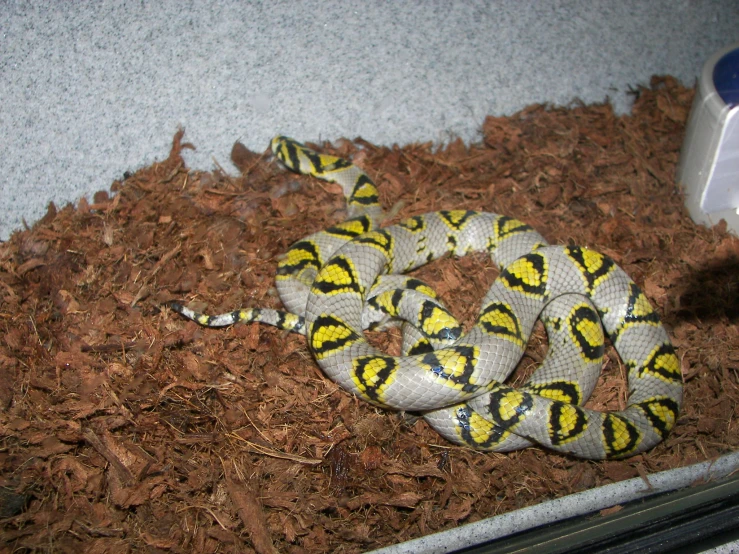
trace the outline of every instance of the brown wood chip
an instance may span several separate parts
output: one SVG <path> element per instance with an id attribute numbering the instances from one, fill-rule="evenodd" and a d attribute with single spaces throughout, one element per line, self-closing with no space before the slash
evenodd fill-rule
<path id="1" fill-rule="evenodd" d="M 712 229 L 697 226 L 688 218 L 674 176 L 694 91 L 661 76 L 640 90 L 632 115 L 616 116 L 609 105 L 531 106 L 509 117 L 489 117 L 482 123 L 483 142 L 468 147 L 459 140 L 438 148 L 429 143 L 387 148 L 345 139 L 325 150 L 351 158 L 376 181 L 391 220 L 441 209 L 480 209 L 510 215 L 531 224 L 553 243 L 587 245 L 612 256 L 642 285 L 674 338 L 686 379 L 685 406 L 670 437 L 651 451 L 623 462 L 585 462 L 535 448 L 508 454 L 485 454 L 447 444 L 422 421 L 411 424 L 349 396 L 322 375 L 301 337 L 259 325 L 206 330 L 171 313 L 164 303 L 177 299 L 214 313 L 247 306 L 280 308 L 274 288 L 275 265 L 291 243 L 344 218 L 344 200 L 334 186 L 280 170 L 265 154 L 236 145 L 231 156 L 244 175 L 187 170 L 181 155 L 184 134 L 177 132 L 169 158 L 139 171 L 77 206 L 50 207 L 42 221 L 0 245 L 0 485 L 22 501 L 3 522 L 0 550 L 78 552 L 155 550 L 173 552 L 361 552 L 615 481 L 704 461 L 739 447 L 739 240 L 720 225 Z M 445 259 L 417 270 L 416 275 L 435 287 L 445 304 L 468 326 L 474 321 L 483 293 L 499 273 L 484 256 Z M 617 409 L 625 398 L 624 364 L 610 352 L 591 406 Z M 540 328 L 511 380 L 519 384 L 545 355 L 547 338 Z M 382 348 L 398 348 L 398 333 L 372 333 L 372 340 Z"/>

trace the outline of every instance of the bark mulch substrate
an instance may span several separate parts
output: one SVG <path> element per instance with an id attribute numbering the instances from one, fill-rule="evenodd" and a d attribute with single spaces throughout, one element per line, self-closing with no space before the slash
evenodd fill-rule
<path id="1" fill-rule="evenodd" d="M 649 88 L 639 88 L 633 115 L 616 117 L 609 105 L 533 106 L 509 118 L 488 117 L 483 124 L 484 143 L 468 148 L 458 140 L 439 150 L 428 143 L 382 149 L 357 139 L 323 147 L 353 160 L 378 182 L 384 206 L 397 208 L 393 219 L 441 209 L 466 208 L 509 214 L 531 224 L 552 242 L 584 244 L 612 256 L 644 289 L 661 314 L 679 352 L 686 383 L 684 409 L 671 436 L 652 451 L 624 461 L 586 462 L 534 448 L 510 454 L 485 454 L 447 444 L 421 421 L 410 425 L 343 392 L 321 374 L 301 337 L 256 324 L 221 330 L 203 329 L 162 307 L 167 300 L 182 299 L 194 307 L 220 313 L 241 306 L 280 307 L 273 286 L 276 262 L 292 242 L 342 219 L 344 200 L 335 186 L 280 170 L 275 163 L 236 144 L 231 156 L 243 175 L 188 171 L 180 157 L 182 133 L 177 135 L 169 158 L 113 184 L 114 196 L 103 192 L 57 211 L 52 205 L 41 222 L 0 245 L 0 438 L 2 546 L 12 551 L 107 552 L 357 552 L 409 539 L 611 482 L 710 459 L 739 447 L 739 242 L 722 225 L 709 229 L 692 224 L 673 179 L 693 94 L 671 78 L 655 78 Z M 482 295 L 497 273 L 484 255 L 439 261 L 418 271 L 468 327 L 474 320 Z M 589 405 L 599 409 L 623 408 L 626 393 L 623 364 L 609 351 L 599 387 Z M 513 380 L 519 384 L 542 357 L 547 339 L 539 328 Z M 373 335 L 372 340 L 397 349 L 397 333 Z"/>

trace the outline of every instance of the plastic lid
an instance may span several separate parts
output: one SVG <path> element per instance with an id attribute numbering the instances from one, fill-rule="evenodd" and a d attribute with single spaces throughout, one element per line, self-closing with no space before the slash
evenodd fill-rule
<path id="1" fill-rule="evenodd" d="M 724 102 L 729 106 L 739 105 L 739 47 L 729 52 L 720 58 L 714 67 L 713 78 L 714 85 L 716 90 Z"/>

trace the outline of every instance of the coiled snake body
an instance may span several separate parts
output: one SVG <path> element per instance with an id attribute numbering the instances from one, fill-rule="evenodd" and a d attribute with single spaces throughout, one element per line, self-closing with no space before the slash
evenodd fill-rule
<path id="1" fill-rule="evenodd" d="M 273 153 L 289 169 L 341 184 L 347 200 L 348 220 L 294 243 L 277 267 L 277 289 L 287 311 L 244 309 L 216 316 L 202 315 L 174 302 L 172 309 L 204 326 L 215 327 L 241 322 L 259 322 L 306 334 L 311 351 L 326 375 L 349 391 L 378 406 L 421 413 L 428 423 L 452 442 L 483 450 L 508 451 L 535 444 L 586 459 L 619 458 L 641 452 L 662 441 L 676 422 L 682 398 L 681 366 L 662 324 L 641 290 L 610 258 L 581 246 L 551 246 L 528 225 L 503 215 L 462 210 L 443 211 L 412 217 L 390 227 L 378 228 L 382 213 L 375 185 L 364 172 L 344 159 L 318 153 L 286 137 L 276 137 L 271 144 Z M 473 251 L 487 251 L 502 271 L 483 299 L 477 322 L 467 334 L 427 285 L 401 274 L 450 252 L 461 256 Z M 629 398 L 624 411 L 602 413 L 582 407 L 595 386 L 604 350 L 604 328 L 628 370 Z M 520 359 L 537 318 L 544 320 L 551 347 L 542 365 L 525 386 L 517 389 L 503 384 Z M 362 330 L 395 321 L 403 322 L 403 356 L 389 356 L 368 344 Z"/>

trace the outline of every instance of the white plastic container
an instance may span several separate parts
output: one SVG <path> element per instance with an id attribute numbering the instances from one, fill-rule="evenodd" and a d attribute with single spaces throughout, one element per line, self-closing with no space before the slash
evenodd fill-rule
<path id="1" fill-rule="evenodd" d="M 689 120 L 677 172 L 677 180 L 684 190 L 686 197 L 686 205 L 693 220 L 699 223 L 711 226 L 724 219 L 735 234 L 739 235 L 739 42 L 713 54 L 703 66 Z"/>

